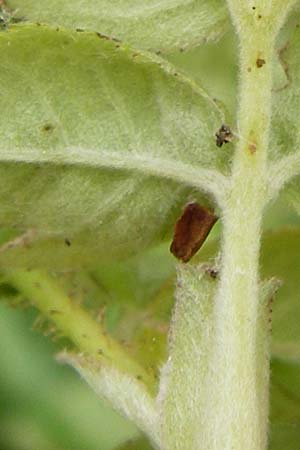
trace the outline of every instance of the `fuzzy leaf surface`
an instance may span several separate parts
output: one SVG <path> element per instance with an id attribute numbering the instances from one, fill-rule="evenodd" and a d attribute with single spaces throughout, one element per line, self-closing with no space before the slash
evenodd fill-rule
<path id="1" fill-rule="evenodd" d="M 67 363 L 73 366 L 91 387 L 100 398 L 104 398 L 110 402 L 117 411 L 135 423 L 139 429 L 150 437 L 153 443 L 158 444 L 159 438 L 157 431 L 158 423 L 158 413 L 154 399 L 147 392 L 144 385 L 138 380 L 121 371 L 117 371 L 108 366 L 97 364 L 97 360 L 88 360 L 81 356 L 64 353 L 59 356 L 60 361 Z"/>
<path id="2" fill-rule="evenodd" d="M 158 57 L 136 51 L 93 33 L 73 32 L 39 26 L 17 26 L 0 35 L 1 66 L 0 171 L 2 181 L 0 189 L 1 225 L 6 229 L 13 228 L 18 241 L 0 248 L 0 261 L 9 266 L 39 265 L 57 269 L 127 256 L 144 248 L 166 236 L 200 178 L 199 171 L 221 168 L 226 161 L 215 145 L 214 134 L 220 124 L 220 110 L 207 94 Z M 213 184 L 216 177 L 214 171 L 211 177 Z"/>
<path id="3" fill-rule="evenodd" d="M 163 0 L 154 2 L 150 0 L 119 0 L 112 2 L 108 0 L 52 0 L 45 2 L 41 2 L 37 0 L 11 0 L 8 5 L 17 11 L 17 16 L 23 17 L 32 22 L 38 21 L 53 25 L 60 25 L 71 28 L 81 27 L 86 29 L 98 31 L 118 38 L 140 48 L 156 50 L 170 50 L 196 46 L 201 43 L 219 38 L 229 26 L 229 19 L 225 4 L 220 0 Z"/>
<path id="4" fill-rule="evenodd" d="M 275 159 L 279 154 L 300 151 L 299 145 L 300 141 L 299 122 L 298 118 L 299 108 L 299 100 L 300 96 L 299 91 L 300 78 L 299 71 L 299 65 L 300 47 L 299 43 L 300 35 L 300 30 L 298 24 L 290 24 L 290 29 L 288 34 L 286 31 L 287 36 L 283 35 L 278 43 L 277 56 L 277 63 L 275 67 L 275 76 L 273 94 L 273 114 L 272 118 L 273 128 L 272 127 L 271 156 Z M 277 149 L 275 153 L 274 148 Z"/>
<path id="5" fill-rule="evenodd" d="M 163 369 L 160 384 L 160 399 L 162 411 L 162 439 L 163 447 L 177 449 L 181 448 L 193 450 L 200 447 L 201 439 L 201 425 L 203 424 L 206 399 L 206 393 L 209 355 L 213 337 L 213 320 L 214 296 L 216 285 L 215 280 L 205 273 L 205 269 L 201 266 L 182 265 L 178 266 L 178 278 L 176 295 L 177 299 L 170 332 L 169 357 Z M 176 437 L 173 433 L 176 428 Z"/>
<path id="6" fill-rule="evenodd" d="M 278 44 L 278 60 L 277 69 L 275 72 L 275 83 L 273 91 L 273 106 L 271 152 L 271 159 L 276 160 L 280 170 L 276 172 L 271 181 L 272 184 L 276 184 L 280 178 L 287 180 L 293 174 L 292 180 L 287 185 L 284 192 L 287 200 L 300 215 L 300 148 L 299 113 L 300 96 L 299 92 L 300 80 L 300 67 L 299 63 L 300 53 L 300 40 L 299 13 L 289 21 L 289 33 L 286 28 Z M 287 159 L 282 161 L 281 168 L 278 159 L 283 156 L 289 157 L 290 161 Z"/>
<path id="7" fill-rule="evenodd" d="M 278 232 L 266 234 L 263 240 L 262 245 L 261 264 L 263 276 L 268 278 L 274 276 L 282 281 L 282 285 L 274 297 L 272 324 L 272 352 L 274 356 L 296 360 L 300 361 L 300 308 L 299 293 L 300 289 L 299 270 L 300 236 L 300 229 L 287 229 Z"/>

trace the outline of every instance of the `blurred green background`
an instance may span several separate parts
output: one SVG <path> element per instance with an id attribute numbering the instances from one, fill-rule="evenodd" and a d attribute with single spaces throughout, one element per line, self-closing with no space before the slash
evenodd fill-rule
<path id="1" fill-rule="evenodd" d="M 57 348 L 53 342 L 36 331 L 32 330 L 33 321 L 36 315 L 34 311 L 27 309 L 22 311 L 12 309 L 0 303 L 0 400 L 0 450 L 108 450 L 114 448 L 123 441 L 137 435 L 137 431 L 134 426 L 112 411 L 110 407 L 99 400 L 90 389 L 71 368 L 59 365 L 53 358 Z"/>

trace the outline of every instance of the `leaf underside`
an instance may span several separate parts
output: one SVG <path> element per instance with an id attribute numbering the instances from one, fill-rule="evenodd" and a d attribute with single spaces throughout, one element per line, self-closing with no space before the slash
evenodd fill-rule
<path id="1" fill-rule="evenodd" d="M 23 26 L 19 25 L 0 35 L 0 80 L 1 84 L 0 151 L 0 177 L 1 228 L 14 230 L 12 239 L 20 237 L 16 243 L 0 249 L 0 261 L 9 266 L 44 266 L 56 269 L 94 264 L 99 261 L 126 257 L 169 236 L 171 229 L 183 206 L 188 200 L 197 198 L 189 173 L 196 168 L 222 168 L 226 161 L 215 145 L 214 133 L 220 125 L 220 109 L 201 89 L 175 71 L 173 67 L 159 58 L 133 50 L 126 46 L 93 33 L 79 33 L 33 25 Z"/>
<path id="2" fill-rule="evenodd" d="M 79 27 L 100 32 L 121 39 L 139 48 L 164 51 L 189 48 L 208 41 L 218 39 L 229 27 L 230 23 L 226 6 L 221 0 L 164 0 L 157 2 L 150 0 L 119 0 L 112 2 L 108 0 L 96 0 L 92 2 L 88 0 L 51 0 L 43 3 L 37 0 L 9 0 L 9 5 L 12 9 L 16 9 L 16 15 L 32 22 L 41 22 L 52 25 L 73 28 Z"/>

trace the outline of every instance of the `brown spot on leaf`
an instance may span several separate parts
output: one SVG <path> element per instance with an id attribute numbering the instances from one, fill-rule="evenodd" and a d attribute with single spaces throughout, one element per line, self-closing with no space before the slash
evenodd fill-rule
<path id="1" fill-rule="evenodd" d="M 286 76 L 286 81 L 282 86 L 277 88 L 278 89 L 274 89 L 275 93 L 281 91 L 285 89 L 290 85 L 291 81 L 291 77 L 289 69 L 287 54 L 290 45 L 288 41 L 284 46 L 280 48 L 278 52 L 278 56 Z"/>
<path id="2" fill-rule="evenodd" d="M 49 313 L 52 315 L 59 314 L 61 314 L 61 311 L 55 309 L 51 309 L 50 311 L 49 309 Z"/>
<path id="3" fill-rule="evenodd" d="M 71 241 L 67 238 L 66 237 L 64 241 L 67 246 L 71 246 Z"/>
<path id="4" fill-rule="evenodd" d="M 43 128 L 42 126 L 43 131 L 48 132 L 52 132 L 54 129 L 55 128 L 53 124 L 49 123 L 45 123 L 47 124 L 44 124 Z"/>
<path id="5" fill-rule="evenodd" d="M 184 262 L 188 262 L 191 258 L 201 247 L 213 226 L 218 219 L 218 217 L 210 210 L 201 206 L 198 203 L 194 202 L 187 205 L 184 210 L 182 215 L 178 220 L 175 226 L 174 235 L 170 250 L 174 256 Z"/>
<path id="6" fill-rule="evenodd" d="M 97 37 L 101 39 L 117 42 L 122 42 L 119 39 L 105 35 L 99 32 L 96 32 Z"/>
<path id="7" fill-rule="evenodd" d="M 257 68 L 261 68 L 265 63 L 266 65 L 266 61 L 265 60 L 261 58 L 257 58 L 256 63 Z"/>
<path id="8" fill-rule="evenodd" d="M 96 35 L 101 39 L 110 40 L 110 38 L 108 36 L 98 32 L 96 32 Z"/>
<path id="9" fill-rule="evenodd" d="M 252 143 L 250 143 L 248 147 L 251 154 L 254 154 L 255 153 L 257 149 L 256 144 Z"/>

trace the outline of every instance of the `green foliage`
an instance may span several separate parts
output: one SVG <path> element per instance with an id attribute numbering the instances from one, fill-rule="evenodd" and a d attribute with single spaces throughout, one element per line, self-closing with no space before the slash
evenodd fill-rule
<path id="1" fill-rule="evenodd" d="M 270 449 L 296 450 L 299 440 L 299 287 L 299 227 L 264 233 L 260 250 L 263 214 L 279 193 L 299 210 L 299 183 L 300 165 L 298 117 L 299 109 L 299 8 L 278 33 L 293 2 L 262 0 L 258 6 L 242 0 L 187 1 L 85 0 L 39 2 L 35 0 L 0 2 L 0 79 L 1 83 L 0 200 L 0 298 L 15 306 L 34 305 L 41 313 L 41 330 L 60 339 L 60 346 L 69 348 L 58 359 L 72 365 L 101 398 L 108 400 L 115 409 L 135 423 L 146 436 L 139 439 L 133 427 L 119 438 L 103 441 L 103 448 L 148 450 L 150 443 L 163 450 L 267 449 L 269 360 L 272 353 L 271 428 Z M 196 200 L 214 210 L 221 219 L 212 234 L 222 240 L 212 239 L 189 264 L 176 267 L 168 250 L 173 226 L 186 202 Z M 19 391 L 34 410 L 35 388 L 27 389 L 17 365 L 11 369 L 14 376 L 2 376 L 3 391 Z M 25 434 L 24 445 L 52 450 L 58 445 L 68 449 L 69 440 L 48 441 L 40 427 L 37 440 Z M 218 148 L 214 137 L 223 122 L 231 127 L 233 142 Z M 37 398 L 45 403 L 48 417 L 60 410 L 48 393 Z M 3 445 L 21 447 L 20 442 L 6 439 Z M 229 23 L 230 10 L 235 33 Z M 85 448 L 84 437 L 77 444 Z"/>
<path id="2" fill-rule="evenodd" d="M 292 153 L 299 152 L 299 147 L 300 139 L 298 123 L 295 113 L 298 109 L 299 101 L 299 89 L 298 89 L 300 78 L 298 68 L 300 51 L 299 40 L 300 34 L 299 23 L 291 23 L 287 36 L 279 41 L 277 54 L 278 62 L 277 72 L 281 71 L 281 76 L 276 82 L 274 95 L 273 118 L 273 136 L 271 148 L 271 155 L 275 160 L 279 152 Z"/>
<path id="3" fill-rule="evenodd" d="M 272 372 L 271 379 L 271 431 L 270 450 L 279 450 L 285 447 L 289 450 L 296 450 L 299 448 L 300 432 L 300 367 L 299 363 L 289 363 L 275 359 L 272 363 L 271 368 Z"/>
<path id="4" fill-rule="evenodd" d="M 299 269 L 300 230 L 291 228 L 280 231 L 267 234 L 263 239 L 261 256 L 262 274 L 265 277 L 269 277 L 275 274 L 278 279 L 282 281 L 282 285 L 275 297 L 272 307 L 273 311 L 272 324 L 272 351 L 273 355 L 285 359 L 291 359 L 295 361 L 299 361 L 300 353 L 299 345 L 300 339 L 300 331 L 299 327 L 300 315 L 299 288 L 300 288 Z"/>
<path id="5" fill-rule="evenodd" d="M 229 28 L 229 18 L 225 5 L 219 0 L 206 0 L 200 2 L 196 0 L 165 0 L 155 3 L 151 0 L 145 0 L 141 2 L 137 0 L 119 0 L 112 2 L 108 0 L 96 0 L 92 2 L 88 0 L 53 0 L 42 3 L 37 0 L 9 0 L 11 7 L 17 9 L 18 14 L 33 22 L 43 22 L 53 25 L 60 25 L 73 28 L 80 27 L 91 30 L 100 30 L 104 33 L 121 39 L 135 46 L 147 49 L 167 51 L 174 49 L 181 49 L 198 45 L 203 42 L 219 38 Z"/>
<path id="6" fill-rule="evenodd" d="M 223 153 L 216 151 L 213 136 L 221 121 L 219 107 L 198 87 L 176 71 L 173 67 L 157 57 L 132 50 L 127 46 L 91 33 L 80 33 L 29 25 L 16 27 L 0 35 L 0 47 L 2 47 L 1 102 L 1 183 L 2 226 L 13 227 L 25 238 L 5 252 L 0 252 L 0 260 L 7 265 L 47 266 L 55 269 L 93 264 L 98 261 L 123 257 L 140 250 L 165 236 L 184 202 L 199 182 L 196 168 L 216 167 L 222 164 Z M 213 183 L 215 176 L 208 174 Z"/>

